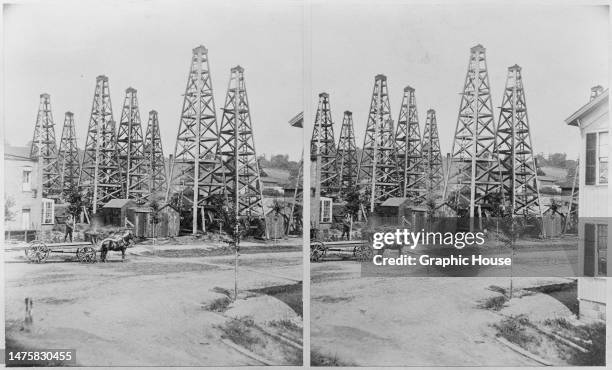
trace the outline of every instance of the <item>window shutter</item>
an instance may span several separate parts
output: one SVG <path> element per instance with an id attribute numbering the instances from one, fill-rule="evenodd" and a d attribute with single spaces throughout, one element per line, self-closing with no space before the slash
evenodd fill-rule
<path id="1" fill-rule="evenodd" d="M 585 185 L 595 185 L 596 181 L 596 173 L 597 151 L 597 133 L 586 133 L 586 155 L 585 178 Z"/>
<path id="2" fill-rule="evenodd" d="M 594 276 L 595 260 L 595 252 L 596 232 L 596 228 L 594 224 L 585 224 L 584 227 L 584 276 Z"/>

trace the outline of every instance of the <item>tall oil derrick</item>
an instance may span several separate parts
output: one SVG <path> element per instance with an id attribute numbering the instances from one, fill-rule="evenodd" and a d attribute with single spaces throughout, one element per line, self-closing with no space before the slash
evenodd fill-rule
<path id="1" fill-rule="evenodd" d="M 358 163 L 352 114 L 353 113 L 345 110 L 337 150 L 336 166 L 338 177 L 338 189 L 341 194 L 345 194 L 352 190 L 357 183 Z"/>
<path id="2" fill-rule="evenodd" d="M 145 167 L 144 144 L 136 89 L 129 87 L 126 91 L 117 137 L 117 152 L 123 187 L 122 192 L 123 197 L 130 199 L 134 199 L 138 202 L 143 202 L 148 195 L 148 187 L 147 176 Z"/>
<path id="3" fill-rule="evenodd" d="M 153 194 L 165 191 L 167 188 L 167 184 L 165 160 L 162 145 L 157 111 L 151 110 L 149 113 L 149 117 L 144 144 L 144 155 L 145 161 L 144 166 L 146 173 L 146 178 L 149 194 Z"/>
<path id="4" fill-rule="evenodd" d="M 408 197 L 418 202 L 424 199 L 424 174 L 421 138 L 414 87 L 405 86 L 395 137 L 397 152 L 397 160 L 401 185 L 401 193 L 403 197 Z"/>
<path id="5" fill-rule="evenodd" d="M 73 112 L 66 112 L 63 126 L 61 139 L 58 154 L 58 162 L 60 170 L 60 179 L 61 189 L 67 190 L 75 188 L 78 184 L 80 167 L 77 143 L 75 130 L 74 117 Z"/>
<path id="6" fill-rule="evenodd" d="M 473 221 L 478 208 L 484 203 L 488 193 L 498 191 L 500 185 L 491 179 L 491 169 L 495 167 L 496 159 L 494 155 L 495 137 L 495 128 L 487 67 L 486 62 L 485 48 L 481 45 L 472 46 L 459 111 L 455 134 L 451 154 L 451 167 L 456 173 L 449 178 L 449 190 L 454 191 L 454 202 L 458 210 L 467 208 L 469 217 Z M 445 190 L 445 200 L 449 200 Z"/>
<path id="7" fill-rule="evenodd" d="M 495 152 L 499 160 L 499 170 L 493 172 L 501 184 L 502 199 L 505 205 L 510 207 L 513 216 L 541 215 L 536 165 L 533 152 L 525 95 L 520 66 L 514 65 L 509 68 L 502 102 L 497 130 L 497 137 Z"/>
<path id="8" fill-rule="evenodd" d="M 440 148 L 440 143 L 435 110 L 429 109 L 427 112 L 426 122 L 423 137 L 422 152 L 424 175 L 424 186 L 428 194 L 439 192 L 443 181 L 442 156 Z"/>
<path id="9" fill-rule="evenodd" d="M 51 110 L 50 95 L 45 93 L 40 95 L 40 100 L 31 149 L 31 157 L 36 158 L 39 162 L 42 169 L 42 197 L 49 198 L 57 197 L 61 191 L 60 184 L 60 174 L 59 172 L 57 146 L 55 134 L 55 126 Z"/>
<path id="10" fill-rule="evenodd" d="M 335 140 L 330 108 L 329 95 L 324 92 L 319 94 L 319 101 L 310 146 L 310 152 L 311 160 L 316 162 L 315 166 L 317 171 L 317 184 L 320 188 L 319 195 L 331 195 L 337 188 L 336 153 Z"/>
<path id="11" fill-rule="evenodd" d="M 397 170 L 393 124 L 388 96 L 386 76 L 380 74 L 375 77 L 375 81 L 361 156 L 358 173 L 358 183 L 365 191 L 365 199 L 367 200 L 369 212 L 373 212 L 376 205 L 391 197 L 400 195 L 400 181 Z"/>
<path id="12" fill-rule="evenodd" d="M 242 219 L 251 220 L 264 218 L 262 187 L 253 134 L 249 105 L 244 76 L 244 69 L 240 66 L 235 66 L 231 71 L 221 123 L 219 138 L 219 154 L 222 156 L 224 167 L 226 193 L 231 201 L 237 216 Z"/>
<path id="13" fill-rule="evenodd" d="M 83 160 L 78 185 L 87 191 L 86 201 L 90 202 L 94 215 L 102 205 L 112 199 L 120 198 L 122 194 L 121 177 L 118 163 L 116 134 L 109 89 L 108 77 L 102 75 L 97 77 L 86 141 Z"/>
<path id="14" fill-rule="evenodd" d="M 220 159 L 217 154 L 218 142 L 218 130 L 209 65 L 208 49 L 201 45 L 193 49 L 181 116 L 170 174 L 170 184 L 167 195 L 167 199 L 176 194 L 178 203 L 183 212 L 191 212 L 192 226 L 192 233 L 197 235 L 198 213 L 207 203 L 208 198 L 223 189 L 222 178 L 218 178 Z"/>

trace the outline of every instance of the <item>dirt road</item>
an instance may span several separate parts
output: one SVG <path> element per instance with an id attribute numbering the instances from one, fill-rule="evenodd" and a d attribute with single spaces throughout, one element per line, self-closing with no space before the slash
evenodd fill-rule
<path id="1" fill-rule="evenodd" d="M 332 364 L 367 366 L 522 366 L 526 365 L 537 366 L 536 362 L 520 355 L 495 340 L 496 330 L 492 325 L 500 321 L 500 315 L 478 307 L 481 301 L 497 294 L 488 289 L 493 285 L 508 288 L 511 279 L 504 277 L 361 277 L 359 262 L 338 260 L 311 264 L 311 348 L 319 357 Z M 558 282 L 559 278 L 513 278 L 514 289 L 523 288 Z M 561 303 L 551 299 L 551 305 L 558 305 L 560 310 L 567 310 Z M 396 256 L 396 251 L 388 251 L 389 256 Z M 534 256 L 538 256 L 540 252 L 533 250 Z M 537 264 L 539 259 L 535 258 L 533 263 Z"/>
<path id="2" fill-rule="evenodd" d="M 120 254 L 112 254 L 110 263 L 83 264 L 75 262 L 50 261 L 44 264 L 25 263 L 19 252 L 6 252 L 6 312 L 7 342 L 23 348 L 38 349 L 76 349 L 78 365 L 115 366 L 146 365 L 169 366 L 224 366 L 257 365 L 262 364 L 219 340 L 224 334 L 221 328 L 229 319 L 225 312 L 214 312 L 205 307 L 224 297 L 223 291 L 233 291 L 234 285 L 233 255 L 225 255 L 210 257 L 193 256 L 193 253 L 181 254 L 181 250 L 192 249 L 197 251 L 197 247 L 165 245 L 163 250 L 176 252 L 164 257 L 156 255 L 154 247 L 139 247 L 129 250 L 127 262 L 120 262 Z M 291 247 L 284 252 L 243 253 L 240 257 L 239 281 L 240 299 L 226 308 L 230 317 L 234 305 L 238 317 L 248 314 L 252 305 L 258 312 L 256 322 L 262 325 L 268 322 L 289 321 L 301 324 L 301 318 L 286 304 L 275 298 L 251 291 L 271 287 L 299 283 L 302 278 L 302 253 Z M 30 333 L 22 330 L 25 297 L 34 298 L 33 325 Z M 288 363 L 281 351 L 271 351 L 271 363 Z M 260 307 L 263 301 L 272 302 L 274 306 L 264 311 Z"/>

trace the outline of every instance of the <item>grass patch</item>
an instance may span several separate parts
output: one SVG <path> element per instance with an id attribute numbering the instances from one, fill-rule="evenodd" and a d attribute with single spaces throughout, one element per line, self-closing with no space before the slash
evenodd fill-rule
<path id="1" fill-rule="evenodd" d="M 578 351 L 573 352 L 569 360 L 569 364 L 577 366 L 604 366 L 606 362 L 606 330 L 605 323 L 594 323 L 588 325 L 580 326 L 579 328 L 585 334 L 583 339 L 592 341 L 589 345 L 583 346 L 589 351 L 585 353 Z"/>
<path id="2" fill-rule="evenodd" d="M 209 304 L 205 307 L 206 310 L 216 312 L 222 312 L 226 311 L 228 307 L 231 303 L 231 301 L 229 297 L 222 297 L 214 300 Z"/>
<path id="3" fill-rule="evenodd" d="M 294 322 L 290 320 L 284 319 L 282 320 L 274 320 L 269 322 L 270 326 L 271 326 L 289 331 L 301 332 L 302 328 Z"/>
<path id="4" fill-rule="evenodd" d="M 220 328 L 224 333 L 223 337 L 228 339 L 241 346 L 254 352 L 256 346 L 264 344 L 260 337 L 253 333 L 254 321 L 248 317 L 241 318 L 235 318 L 231 319 L 222 326 Z"/>
<path id="5" fill-rule="evenodd" d="M 341 361 L 336 355 L 331 356 L 327 355 L 324 355 L 317 351 L 311 350 L 311 366 L 339 367 L 352 366 L 354 365 L 352 364 Z"/>
<path id="6" fill-rule="evenodd" d="M 505 288 L 499 286 L 493 285 L 491 285 L 487 288 L 490 290 L 501 294 L 505 296 L 507 291 L 506 290 Z"/>
<path id="7" fill-rule="evenodd" d="M 347 302 L 351 301 L 355 297 L 341 297 L 323 296 L 319 296 L 321 297 L 314 298 L 314 299 L 323 303 L 330 303 L 332 304 L 342 302 Z"/>
<path id="8" fill-rule="evenodd" d="M 543 322 L 545 326 L 549 326 L 556 327 L 568 330 L 573 330 L 576 328 L 571 323 L 564 318 L 556 318 L 552 319 L 547 319 Z"/>
<path id="9" fill-rule="evenodd" d="M 518 345 L 526 350 L 530 344 L 536 344 L 540 343 L 541 339 L 531 334 L 527 333 L 526 326 L 530 325 L 528 318 L 524 315 L 520 315 L 516 316 L 511 316 L 503 320 L 498 324 L 493 325 L 498 331 L 498 335 L 513 343 Z"/>
<path id="10" fill-rule="evenodd" d="M 501 310 L 505 305 L 505 304 L 508 300 L 507 296 L 501 295 L 503 296 L 497 296 L 491 297 L 485 300 L 480 306 L 480 308 L 492 310 L 497 311 Z"/>

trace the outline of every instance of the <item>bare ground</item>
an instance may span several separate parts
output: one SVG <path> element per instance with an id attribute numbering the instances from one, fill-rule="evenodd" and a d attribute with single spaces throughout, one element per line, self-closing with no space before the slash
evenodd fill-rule
<path id="1" fill-rule="evenodd" d="M 285 303 L 275 298 L 247 291 L 267 287 L 299 283 L 302 278 L 302 252 L 275 250 L 271 253 L 243 253 L 240 258 L 238 301 L 230 304 L 225 312 L 208 310 L 210 303 L 226 295 L 222 292 L 233 291 L 234 283 L 233 256 L 202 257 L 197 253 L 177 253 L 170 256 L 156 256 L 155 246 L 140 246 L 129 250 L 127 262 L 120 262 L 120 254 L 112 254 L 110 263 L 83 264 L 76 262 L 62 262 L 65 258 L 61 256 L 43 264 L 26 263 L 19 252 L 6 252 L 6 328 L 7 342 L 21 348 L 42 349 L 75 348 L 79 365 L 114 366 L 146 365 L 169 366 L 224 366 L 257 365 L 262 364 L 219 340 L 226 335 L 224 328 L 233 317 L 226 314 L 235 306 L 240 307 L 247 321 L 252 309 L 258 313 L 258 325 L 267 332 L 277 321 L 288 320 L 301 330 L 301 318 Z M 265 339 L 258 353 L 274 364 L 294 364 L 302 359 L 295 349 L 260 333 Z M 34 298 L 33 318 L 34 322 L 30 331 L 23 330 L 24 297 Z M 165 246 L 164 250 L 198 249 L 197 246 Z M 261 300 L 274 304 L 274 310 L 261 310 Z M 286 327 L 284 332 L 293 335 Z"/>
<path id="2" fill-rule="evenodd" d="M 497 341 L 498 332 L 495 326 L 503 317 L 501 313 L 481 308 L 482 303 L 491 297 L 500 294 L 491 290 L 490 286 L 509 287 L 510 277 L 361 277 L 359 262 L 344 260 L 311 264 L 311 359 L 315 358 L 318 363 L 330 365 L 389 366 L 539 366 L 539 363 L 512 350 Z M 542 293 L 530 293 L 542 297 L 536 300 L 527 298 L 528 305 L 514 304 L 504 310 L 504 315 L 516 311 L 540 314 L 539 316 L 573 315 L 562 303 Z M 513 278 L 513 285 L 516 290 L 553 283 L 568 282 L 563 278 Z M 534 248 L 534 253 L 541 254 Z"/>

